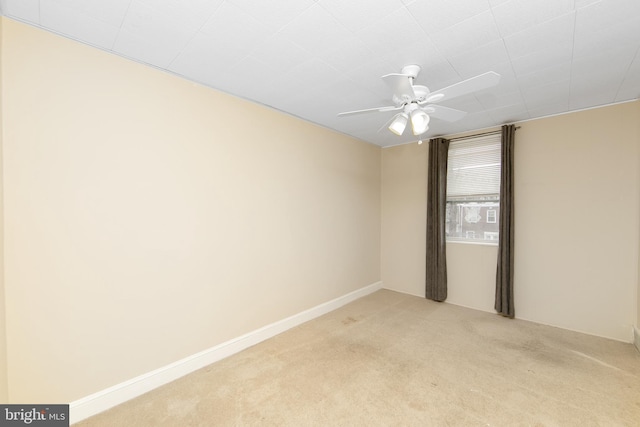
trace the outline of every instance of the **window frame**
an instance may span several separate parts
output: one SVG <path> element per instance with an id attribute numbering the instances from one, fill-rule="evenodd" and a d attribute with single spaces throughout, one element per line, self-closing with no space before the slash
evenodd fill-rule
<path id="1" fill-rule="evenodd" d="M 499 132 L 489 136 L 485 134 L 476 136 L 466 137 L 459 142 L 451 142 L 449 149 L 449 165 L 447 173 L 448 184 L 446 202 L 447 206 L 446 227 L 446 243 L 453 243 L 474 244 L 496 246 L 499 240 L 500 173 L 501 167 L 501 136 Z M 472 216 L 474 221 L 465 221 L 464 208 L 475 209 L 466 216 Z M 454 170 L 466 170 L 461 173 L 466 175 L 450 176 L 453 166 L 458 168 Z M 450 194 L 450 182 L 453 188 L 454 195 Z M 477 194 L 465 193 L 463 191 L 472 191 Z M 478 186 L 478 182 L 487 184 Z M 467 172 L 472 169 L 472 173 Z"/>

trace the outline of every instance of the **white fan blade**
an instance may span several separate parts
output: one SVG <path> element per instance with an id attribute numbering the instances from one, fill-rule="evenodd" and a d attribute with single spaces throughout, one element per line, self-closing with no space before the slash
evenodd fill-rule
<path id="1" fill-rule="evenodd" d="M 410 76 L 405 74 L 389 74 L 382 76 L 382 78 L 388 86 L 392 89 L 395 100 L 402 102 L 409 102 L 416 97 L 412 84 L 410 80 Z"/>
<path id="2" fill-rule="evenodd" d="M 443 120 L 451 122 L 459 120 L 464 117 L 467 113 L 463 111 L 439 105 L 433 104 L 426 107 L 422 108 L 429 116 Z"/>
<path id="3" fill-rule="evenodd" d="M 383 112 L 394 111 L 399 110 L 403 108 L 403 106 L 386 106 L 384 107 L 371 108 L 367 109 L 359 110 L 344 112 L 338 114 L 338 117 L 349 115 L 365 113 L 374 112 Z"/>
<path id="4" fill-rule="evenodd" d="M 423 101 L 420 104 L 443 101 L 484 89 L 497 85 L 499 83 L 501 76 L 492 71 L 479 75 L 430 93 L 428 97 Z"/>

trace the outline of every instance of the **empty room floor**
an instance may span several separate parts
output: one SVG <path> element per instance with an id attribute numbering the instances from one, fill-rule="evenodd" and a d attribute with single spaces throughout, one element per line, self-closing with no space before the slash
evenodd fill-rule
<path id="1" fill-rule="evenodd" d="M 381 290 L 345 306 L 76 425 L 81 426 L 219 426 L 269 425 L 286 426 L 368 426 L 372 425 L 439 426 L 640 426 L 640 354 L 633 345 L 447 304 L 385 290 Z"/>

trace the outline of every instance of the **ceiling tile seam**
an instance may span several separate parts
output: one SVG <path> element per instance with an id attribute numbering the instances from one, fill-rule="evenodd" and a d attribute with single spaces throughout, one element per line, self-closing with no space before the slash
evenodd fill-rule
<path id="1" fill-rule="evenodd" d="M 491 9 L 487 9 L 489 10 L 483 10 L 483 11 L 467 17 L 459 21 L 457 21 L 453 24 L 447 27 L 441 29 L 435 34 L 441 33 L 468 22 L 477 17 L 488 12 L 489 12 L 494 20 L 494 24 L 495 22 L 495 18 Z M 500 30 L 497 27 L 498 31 Z"/>
<path id="2" fill-rule="evenodd" d="M 532 89 L 536 89 L 536 91 L 544 90 L 564 82 L 564 81 L 555 81 L 551 82 L 536 86 L 531 88 Z M 539 108 L 542 106 L 554 104 L 558 103 L 558 101 L 548 102 L 548 101 L 540 105 L 534 106 L 532 109 L 534 110 Z M 528 109 L 529 108 L 530 108 L 527 102 L 525 97 L 523 100 Z M 569 85 L 571 84 L 570 80 L 566 80 L 567 84 Z M 567 104 L 570 104 L 570 99 L 566 99 Z M 563 103 L 566 101 L 559 101 Z"/>
<path id="3" fill-rule="evenodd" d="M 299 48 L 308 54 L 309 54 L 309 58 L 302 63 L 305 63 L 314 59 L 319 61 L 339 74 L 343 75 L 344 72 L 336 68 L 327 62 L 324 57 L 320 56 L 301 45 L 292 40 L 289 40 Z M 335 51 L 328 51 L 329 54 Z M 298 67 L 303 64 L 298 64 L 297 68 Z M 236 65 L 238 64 L 234 64 L 234 66 Z M 289 70 L 289 72 L 291 71 L 293 70 Z"/>
<path id="4" fill-rule="evenodd" d="M 319 6 L 323 8 L 338 24 L 346 29 L 351 35 L 356 36 L 362 29 L 354 31 L 344 25 L 339 21 L 337 16 L 320 1 L 319 0 L 315 0 Z M 395 9 L 386 16 L 382 18 L 378 18 L 369 24 L 366 25 L 362 28 L 367 28 L 376 25 L 380 21 L 402 9 L 407 9 L 406 5 L 402 4 L 397 8 Z"/>
<path id="5" fill-rule="evenodd" d="M 504 40 L 504 38 L 501 34 L 500 39 L 509 60 L 509 66 L 511 70 L 517 81 L 518 77 L 515 69 L 513 66 L 513 58 L 511 58 L 511 52 L 507 49 L 507 45 Z M 523 102 L 527 109 L 527 116 L 531 117 L 530 109 L 525 98 L 519 83 L 515 85 L 518 89 L 518 93 Z M 494 24 L 495 22 L 495 16 L 494 19 Z M 500 31 L 500 29 L 497 30 Z"/>
<path id="6" fill-rule="evenodd" d="M 281 34 L 286 28 L 293 24 L 294 21 L 301 16 L 307 13 L 312 7 L 317 6 L 323 9 L 334 20 L 336 24 L 344 28 L 349 33 L 355 37 L 355 33 L 341 24 L 331 12 L 325 8 L 319 0 L 314 0 L 314 2 L 307 7 L 294 18 L 279 28 L 262 43 L 265 44 L 269 40 L 274 37 Z M 332 67 L 315 53 L 304 46 L 286 36 L 282 36 L 300 49 L 310 55 L 310 58 L 314 58 L 320 60 L 341 74 L 343 72 Z M 255 47 L 249 54 L 250 55 L 259 47 Z M 238 64 L 235 62 L 234 66 Z"/>
<path id="7" fill-rule="evenodd" d="M 119 38 L 122 31 L 122 27 L 130 11 L 133 0 L 130 0 L 128 4 L 127 9 L 124 14 L 123 13 L 122 19 L 118 27 L 119 28 L 117 36 L 114 39 L 109 49 L 111 51 L 115 53 L 116 53 L 115 46 Z"/>
<path id="8" fill-rule="evenodd" d="M 535 25 L 509 35 L 507 38 L 510 38 L 524 31 L 530 31 L 530 30 L 545 24 L 547 22 L 557 19 L 565 14 L 562 15 L 553 17 L 545 21 L 538 23 Z M 575 35 L 576 27 L 575 22 L 577 18 L 577 14 L 574 9 L 567 13 L 566 14 L 573 13 L 574 25 L 573 27 L 571 64 L 573 65 L 574 60 L 573 58 L 575 42 Z M 500 37 L 509 56 L 509 61 L 511 65 L 511 69 L 517 81 L 518 79 L 518 75 L 513 65 L 513 58 L 511 57 L 511 53 L 505 42 L 505 37 Z M 528 112 L 530 117 L 532 108 L 528 103 L 521 90 L 521 85 L 518 83 L 518 88 Z M 569 94 L 569 98 L 566 103 L 570 105 L 570 90 L 572 78 L 571 72 L 572 73 L 573 68 L 571 65 L 569 79 L 567 80 Z M 517 59 L 527 56 L 526 53 L 525 55 L 514 58 Z M 552 83 L 541 85 L 541 87 L 548 86 Z M 538 108 L 537 106 L 532 109 Z"/>
<path id="9" fill-rule="evenodd" d="M 489 10 L 490 10 L 494 25 L 495 25 L 500 35 L 500 39 L 502 43 L 504 49 L 507 54 L 511 71 L 517 82 L 518 76 L 513 65 L 513 58 L 511 57 L 511 53 L 507 47 L 504 36 L 501 32 L 496 20 L 491 2 L 489 2 Z M 521 99 L 522 99 L 527 110 L 527 115 L 531 116 L 529 107 L 526 103 L 525 97 L 522 92 L 521 85 L 517 83 L 517 89 Z"/>
<path id="10" fill-rule="evenodd" d="M 312 0 L 312 3 L 305 8 L 300 11 L 295 17 L 291 19 L 283 25 L 276 29 L 272 36 L 280 33 L 284 29 L 292 23 L 296 19 L 304 14 L 317 3 L 321 8 L 322 6 L 318 0 Z M 245 8 L 238 5 L 234 3 L 232 3 L 248 14 L 255 19 L 260 19 L 251 13 Z M 220 4 L 219 8 L 223 5 L 221 4 L 227 1 L 225 0 Z M 269 25 L 270 29 L 276 27 Z"/>
<path id="11" fill-rule="evenodd" d="M 321 2 L 320 1 L 316 1 L 317 5 L 319 6 L 332 17 L 335 21 L 337 23 L 341 26 L 345 28 L 347 31 L 353 35 L 355 35 L 352 30 L 348 28 L 341 23 L 338 19 L 338 17 Z"/>
<path id="12" fill-rule="evenodd" d="M 278 29 L 275 34 L 279 34 L 288 27 L 297 19 L 307 13 L 308 13 L 309 9 L 317 4 L 321 7 L 323 6 L 318 3 L 316 2 L 317 3 L 313 3 L 301 12 L 293 19 L 290 20 L 290 21 L 283 25 L 279 28 Z"/>
<path id="13" fill-rule="evenodd" d="M 119 28 L 122 29 L 122 27 L 130 10 L 131 10 L 131 6 L 134 0 L 129 0 L 129 2 L 127 8 L 127 9 L 123 15 L 120 23 Z"/>
<path id="14" fill-rule="evenodd" d="M 574 55 L 575 53 L 576 35 L 577 21 L 577 17 L 578 13 L 575 9 L 575 0 L 574 1 L 574 5 L 573 16 L 574 20 L 573 25 L 572 46 L 571 57 L 571 65 L 569 71 L 569 86 L 568 90 L 569 96 L 568 95 L 569 105 L 570 109 L 572 96 L 571 90 L 574 74 L 574 66 L 573 66 L 575 59 Z"/>
<path id="15" fill-rule="evenodd" d="M 628 66 L 627 67 L 623 77 L 616 91 L 615 98 L 613 99 L 617 99 L 623 86 L 626 79 L 629 75 L 633 65 L 636 59 L 640 59 L 640 44 L 636 50 L 635 55 L 631 59 Z M 640 99 L 640 93 L 635 96 Z"/>
<path id="16" fill-rule="evenodd" d="M 468 17 L 467 18 L 457 22 L 454 24 L 440 30 L 435 34 L 441 33 L 448 30 L 452 28 L 460 25 L 475 18 L 480 15 L 488 12 L 490 13 L 494 24 L 495 25 L 501 40 L 502 41 L 506 51 L 509 52 L 506 49 L 506 45 L 504 45 L 504 37 L 500 33 L 499 28 L 496 23 L 494 14 L 489 3 L 489 9 Z M 446 61 L 456 73 L 459 79 L 463 79 L 462 75 L 450 61 L 448 55 L 444 55 L 436 46 L 436 48 Z M 494 40 L 477 47 L 457 53 L 460 54 L 465 54 L 472 51 L 496 41 Z"/>
<path id="17" fill-rule="evenodd" d="M 165 68 L 169 69 L 173 66 L 175 61 L 180 57 L 184 50 L 193 40 L 197 35 L 201 34 L 201 31 L 212 17 L 217 13 L 225 2 L 224 1 L 217 5 L 216 10 L 213 10 L 207 18 L 193 34 L 187 39 L 183 45 L 174 56 L 167 64 Z M 188 78 L 185 75 L 184 78 Z"/>
<path id="18" fill-rule="evenodd" d="M 354 33 L 339 22 L 333 14 L 323 6 L 324 5 L 317 0 L 314 0 L 314 3 L 311 4 L 294 18 L 278 29 L 274 34 L 279 34 L 288 27 L 293 24 L 294 21 L 298 18 L 309 12 L 312 7 L 317 6 L 324 10 L 324 11 L 328 13 L 335 22 L 337 24 L 347 30 L 350 34 L 354 35 Z M 308 52 L 304 47 L 292 40 L 291 41 L 297 46 L 303 49 Z"/>
<path id="19" fill-rule="evenodd" d="M 424 35 L 424 38 L 429 41 L 439 55 L 444 58 L 446 62 L 458 75 L 457 77 L 460 79 L 462 78 L 459 72 L 450 62 L 448 56 L 444 55 L 440 48 L 427 33 L 420 23 L 411 11 L 408 6 L 409 5 L 404 5 L 404 7 L 413 20 L 420 29 Z M 419 65 L 425 66 L 425 64 L 421 64 Z"/>
<path id="20" fill-rule="evenodd" d="M 494 125 L 497 125 L 495 119 L 487 112 L 489 111 L 480 100 L 475 92 L 473 95 L 472 95 L 478 104 L 482 107 L 482 111 L 477 112 L 479 113 L 481 112 L 487 114 L 491 119 L 493 121 Z"/>
<path id="21" fill-rule="evenodd" d="M 491 13 L 493 20 L 494 24 L 495 24 L 499 35 L 504 45 L 504 40 L 505 36 L 502 32 L 500 26 L 498 26 L 494 12 L 491 2 L 489 2 L 489 10 Z M 506 46 L 505 44 L 505 48 L 506 50 Z"/>

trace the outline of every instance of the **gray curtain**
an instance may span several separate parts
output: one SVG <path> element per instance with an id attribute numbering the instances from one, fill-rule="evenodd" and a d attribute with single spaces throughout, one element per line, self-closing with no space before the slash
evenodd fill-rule
<path id="1" fill-rule="evenodd" d="M 513 185 L 513 158 L 515 125 L 503 125 L 502 130 L 501 177 L 500 194 L 499 236 L 498 257 L 496 280 L 495 309 L 501 315 L 512 318 L 514 317 L 513 281 L 514 277 L 514 211 L 513 204 L 514 200 Z"/>
<path id="2" fill-rule="evenodd" d="M 429 140 L 428 180 L 427 209 L 427 239 L 426 262 L 426 298 L 440 302 L 446 300 L 447 296 L 446 245 L 445 236 L 447 171 L 449 140 L 442 138 L 437 138 Z"/>

